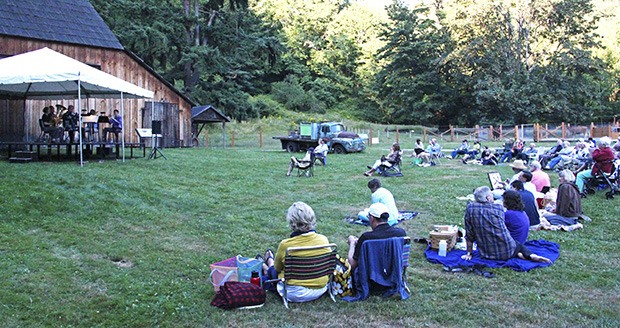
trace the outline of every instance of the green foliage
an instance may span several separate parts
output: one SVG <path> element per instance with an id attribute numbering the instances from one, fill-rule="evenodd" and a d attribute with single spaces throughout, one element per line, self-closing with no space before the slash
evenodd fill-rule
<path id="1" fill-rule="evenodd" d="M 160 1 L 90 0 L 124 45 L 199 104 L 213 104 L 238 121 L 272 114 L 265 103 L 257 104 L 254 97 L 261 96 L 277 101 L 284 109 L 309 113 L 339 112 L 342 116 L 380 122 L 436 125 L 455 124 L 471 126 L 478 123 L 507 124 L 513 123 L 570 121 L 576 123 L 610 120 L 620 108 L 620 54 L 619 6 L 616 2 L 599 0 L 483 1 L 466 0 L 423 2 L 392 0 L 386 8 L 372 1 L 324 0 L 166 0 Z"/>

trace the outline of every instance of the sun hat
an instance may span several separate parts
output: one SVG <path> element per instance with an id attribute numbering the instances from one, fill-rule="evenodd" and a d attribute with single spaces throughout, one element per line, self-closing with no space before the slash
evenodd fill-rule
<path id="1" fill-rule="evenodd" d="M 527 166 L 525 165 L 523 160 L 516 160 L 511 164 L 509 166 L 516 169 L 525 170 L 527 169 Z"/>
<path id="2" fill-rule="evenodd" d="M 374 203 L 370 206 L 369 211 L 369 215 L 372 215 L 373 217 L 380 218 L 383 213 L 389 213 L 389 208 L 388 210 L 387 206 L 382 203 Z"/>

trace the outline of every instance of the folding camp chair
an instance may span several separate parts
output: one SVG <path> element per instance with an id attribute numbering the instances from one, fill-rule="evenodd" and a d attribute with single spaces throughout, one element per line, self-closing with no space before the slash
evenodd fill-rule
<path id="1" fill-rule="evenodd" d="M 332 300 L 336 302 L 332 287 L 334 271 L 336 266 L 337 245 L 333 243 L 329 244 L 313 246 L 293 247 L 287 248 L 284 263 L 284 277 L 279 279 L 269 280 L 266 282 L 274 282 L 278 281 L 283 283 L 283 292 L 282 297 L 285 308 L 289 308 L 287 294 L 287 289 L 290 280 L 308 280 L 328 276 L 327 290 Z M 321 250 L 325 250 L 325 253 L 317 255 L 309 255 Z"/>
<path id="2" fill-rule="evenodd" d="M 385 239 L 367 240 L 363 242 L 360 256 L 354 277 L 356 280 L 354 284 L 357 295 L 357 300 L 365 300 L 369 295 L 371 286 L 376 287 L 381 287 L 383 291 L 387 292 L 391 291 L 399 295 L 404 299 L 408 298 L 410 293 L 407 282 L 406 270 L 409 265 L 410 237 L 394 237 Z M 376 257 L 396 256 L 397 253 L 400 257 L 385 261 L 380 260 L 376 261 L 372 261 L 373 255 Z M 400 276 L 394 280 L 394 274 L 400 274 Z"/>
<path id="3" fill-rule="evenodd" d="M 311 158 L 309 162 L 303 161 L 299 161 L 299 163 L 296 167 L 297 169 L 297 173 L 298 177 L 304 175 L 307 177 L 311 177 L 314 175 L 315 157 L 314 153 L 311 153 Z"/>

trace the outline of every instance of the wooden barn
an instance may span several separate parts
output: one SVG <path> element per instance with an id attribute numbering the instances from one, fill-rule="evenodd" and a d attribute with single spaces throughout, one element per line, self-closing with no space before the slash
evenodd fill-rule
<path id="1" fill-rule="evenodd" d="M 191 146 L 192 141 L 191 120 L 191 108 L 196 104 L 159 75 L 134 54 L 124 48 L 88 0 L 22 0 L 18 1 L 0 0 L 0 59 L 47 47 L 140 87 L 154 92 L 154 105 L 150 99 L 123 99 L 125 133 L 124 137 L 126 142 L 139 142 L 135 128 L 151 128 L 151 120 L 161 120 L 163 136 L 162 147 Z M 32 142 L 40 135 L 39 119 L 44 107 L 59 104 L 64 106 L 73 105 L 77 107 L 77 100 L 50 100 L 0 99 L 0 142 Z M 120 109 L 120 99 L 97 99 L 87 98 L 82 100 L 82 111 L 89 110 L 111 114 L 114 109 Z M 152 106 L 154 110 L 151 117 Z"/>

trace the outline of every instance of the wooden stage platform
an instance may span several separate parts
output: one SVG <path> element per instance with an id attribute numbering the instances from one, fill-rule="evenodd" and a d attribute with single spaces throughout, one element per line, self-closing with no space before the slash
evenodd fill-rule
<path id="1" fill-rule="evenodd" d="M 31 161 L 63 161 L 80 160 L 80 143 L 71 143 L 25 142 L 0 142 L 0 150 L 6 154 L 7 159 L 25 158 L 18 154 L 26 152 L 31 155 Z M 104 160 L 108 158 L 112 158 L 117 159 L 122 158 L 122 143 L 90 142 L 83 142 L 82 145 L 84 160 L 93 159 L 99 159 Z M 146 157 L 146 148 L 144 143 L 125 143 L 125 158 L 134 158 L 134 149 L 138 150 L 142 149 L 142 157 Z M 14 160 L 17 162 L 24 162 L 27 160 Z"/>

